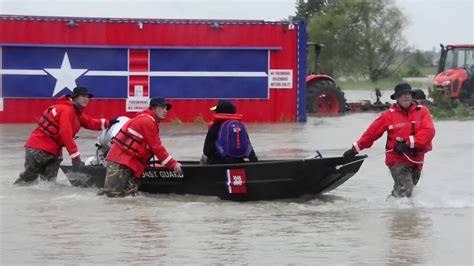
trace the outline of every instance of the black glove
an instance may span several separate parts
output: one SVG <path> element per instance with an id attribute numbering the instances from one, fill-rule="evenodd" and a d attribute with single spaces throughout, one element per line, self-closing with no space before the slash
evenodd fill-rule
<path id="1" fill-rule="evenodd" d="M 110 127 L 114 124 L 119 122 L 120 121 L 116 118 L 118 117 L 114 117 L 114 118 L 109 119 L 109 127 Z"/>
<path id="2" fill-rule="evenodd" d="M 350 158 L 348 157 L 353 157 L 358 153 L 354 151 L 353 148 L 350 149 L 344 152 L 343 157 Z"/>
<path id="3" fill-rule="evenodd" d="M 78 168 L 82 166 L 85 166 L 84 162 L 82 162 L 80 156 L 76 157 L 71 159 L 73 160 L 71 160 L 73 168 L 77 169 Z"/>
<path id="4" fill-rule="evenodd" d="M 394 149 L 394 151 L 400 155 L 403 155 L 407 150 L 408 152 L 409 148 L 405 141 L 397 141 L 397 143 Z"/>

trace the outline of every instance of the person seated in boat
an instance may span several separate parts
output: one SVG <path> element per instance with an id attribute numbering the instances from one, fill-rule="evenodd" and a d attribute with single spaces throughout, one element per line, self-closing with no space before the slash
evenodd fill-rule
<path id="1" fill-rule="evenodd" d="M 73 167 L 78 167 L 83 164 L 77 145 L 74 139 L 81 127 L 92 130 L 99 131 L 109 127 L 118 121 L 116 118 L 106 119 L 93 118 L 83 113 L 84 110 L 93 96 L 86 87 L 79 86 L 74 88 L 72 94 L 61 96 L 56 103 L 45 110 L 38 121 L 38 125 L 31 134 L 25 144 L 25 169 L 14 183 L 18 185 L 25 185 L 30 184 L 38 179 L 38 175 L 42 180 L 49 181 L 55 181 L 62 161 L 62 148 L 65 147 L 71 158 Z"/>
<path id="2" fill-rule="evenodd" d="M 415 97 L 417 92 L 412 90 L 411 86 L 407 83 L 401 83 L 395 86 L 391 99 L 396 100 L 396 103 L 391 105 L 389 110 L 383 112 L 368 128 L 363 134 L 358 141 L 354 142 L 351 148 L 342 155 L 345 157 L 351 157 L 358 153 L 362 150 L 368 148 L 387 131 L 386 154 L 386 158 L 385 162 L 390 170 L 394 183 L 393 189 L 391 195 L 395 197 L 411 197 L 414 186 L 418 183 L 423 165 L 425 152 L 426 153 L 432 150 L 432 140 L 435 135 L 435 128 L 430 114 L 429 109 L 417 103 Z"/>
<path id="3" fill-rule="evenodd" d="M 244 125 L 241 121 L 243 115 L 239 114 L 236 114 L 236 107 L 232 102 L 224 100 L 220 100 L 216 106 L 209 109 L 215 112 L 214 114 L 213 120 L 210 124 L 206 137 L 203 149 L 203 158 L 201 159 L 201 163 L 206 164 L 211 164 L 242 163 L 247 160 L 251 162 L 257 162 L 258 159 L 252 146 L 247 132 Z"/>
<path id="4" fill-rule="evenodd" d="M 166 118 L 168 111 L 173 107 L 163 98 L 152 98 L 148 108 L 140 112 L 133 118 L 127 121 L 119 131 L 112 141 L 112 146 L 107 155 L 106 160 L 106 176 L 104 188 L 97 194 L 112 197 L 122 197 L 130 195 L 136 196 L 138 189 L 135 179 L 141 178 L 145 168 L 151 158 L 155 155 L 159 160 L 162 166 L 174 171 L 179 174 L 183 173 L 180 163 L 172 158 L 161 142 L 159 134 L 159 125 L 160 121 Z"/>

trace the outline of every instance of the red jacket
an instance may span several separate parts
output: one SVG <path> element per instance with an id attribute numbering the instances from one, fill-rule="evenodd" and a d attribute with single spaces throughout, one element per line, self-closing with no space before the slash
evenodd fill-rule
<path id="1" fill-rule="evenodd" d="M 133 170 L 135 177 L 140 178 L 148 162 L 154 154 L 157 156 L 162 165 L 171 170 L 173 169 L 177 162 L 177 161 L 173 159 L 162 145 L 159 135 L 159 122 L 160 120 L 152 110 L 147 109 L 137 114 L 137 116 L 127 122 L 115 137 L 111 148 L 106 158 L 108 160 L 127 166 Z"/>
<path id="2" fill-rule="evenodd" d="M 432 147 L 432 140 L 435 134 L 435 130 L 429 110 L 425 107 L 412 103 L 407 114 L 400 106 L 396 104 L 391 105 L 389 109 L 381 114 L 368 128 L 363 134 L 359 140 L 353 144 L 353 149 L 358 152 L 364 149 L 371 147 L 374 141 L 381 137 L 386 130 L 387 132 L 387 137 L 386 150 L 390 150 L 394 148 L 396 144 L 396 140 L 399 136 L 405 140 L 410 149 L 406 154 L 412 161 L 423 162 L 425 153 L 431 151 Z M 386 153 L 386 166 L 391 166 L 398 163 L 406 163 L 411 166 L 415 166 L 421 170 L 423 165 L 412 162 L 404 156 L 402 156 L 393 151 Z"/>
<path id="3" fill-rule="evenodd" d="M 109 126 L 109 121 L 105 119 L 94 119 L 87 115 L 83 114 L 83 108 L 76 107 L 68 95 L 58 98 L 58 103 L 47 108 L 38 122 L 38 126 L 32 133 L 26 142 L 25 147 L 33 148 L 45 151 L 53 154 L 58 157 L 62 157 L 62 147 L 66 147 L 67 150 L 71 158 L 77 158 L 80 154 L 77 146 L 74 140 L 75 136 L 81 127 L 92 130 L 103 130 Z"/>

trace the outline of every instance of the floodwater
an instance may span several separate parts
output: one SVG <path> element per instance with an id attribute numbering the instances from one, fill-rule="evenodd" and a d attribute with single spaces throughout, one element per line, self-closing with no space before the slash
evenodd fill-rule
<path id="1" fill-rule="evenodd" d="M 0 125 L 0 241 L 0 265 L 39 265 L 62 264 L 72 265 L 159 264 L 366 264 L 410 265 L 415 264 L 474 265 L 474 234 L 473 137 L 474 121 L 435 121 L 437 132 L 433 145 L 433 151 L 426 156 L 424 172 L 412 199 L 387 199 L 393 183 L 383 157 L 384 137 L 365 153 L 369 156 L 358 173 L 337 189 L 325 195 L 310 199 L 301 199 L 239 203 L 223 201 L 214 197 L 142 194 L 136 197 L 113 199 L 95 196 L 96 189 L 72 188 L 62 172 L 55 183 L 42 182 L 28 187 L 11 186 L 23 167 L 24 154 L 23 143 L 35 125 Z M 307 123 L 251 124 L 247 126 L 255 149 L 261 159 L 312 157 L 318 149 L 325 157 L 338 156 L 355 141 L 378 113 L 360 113 L 334 117 L 310 117 Z M 203 125 L 178 125 L 164 124 L 161 129 L 162 139 L 167 148 L 176 158 L 184 160 L 199 159 L 207 127 Z M 97 132 L 82 130 L 78 141 L 83 158 L 93 154 Z M 64 164 L 70 164 L 70 158 L 65 158 Z"/>

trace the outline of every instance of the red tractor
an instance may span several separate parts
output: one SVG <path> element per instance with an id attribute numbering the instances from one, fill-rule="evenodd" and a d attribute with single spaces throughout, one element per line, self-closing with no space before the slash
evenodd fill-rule
<path id="1" fill-rule="evenodd" d="M 451 99 L 458 99 L 463 103 L 469 105 L 474 106 L 474 44 L 462 45 L 449 45 L 445 46 L 441 44 L 441 54 L 437 74 L 434 79 L 431 89 L 451 97 Z"/>
<path id="2" fill-rule="evenodd" d="M 321 49 L 325 45 L 313 43 L 307 43 L 307 47 L 314 47 L 315 57 L 312 74 L 306 77 L 307 94 L 306 98 L 307 106 L 307 113 L 328 114 L 334 114 L 344 112 L 347 110 L 346 100 L 342 91 L 336 84 L 336 82 L 334 78 L 328 75 L 320 73 L 319 66 L 319 57 Z"/>

